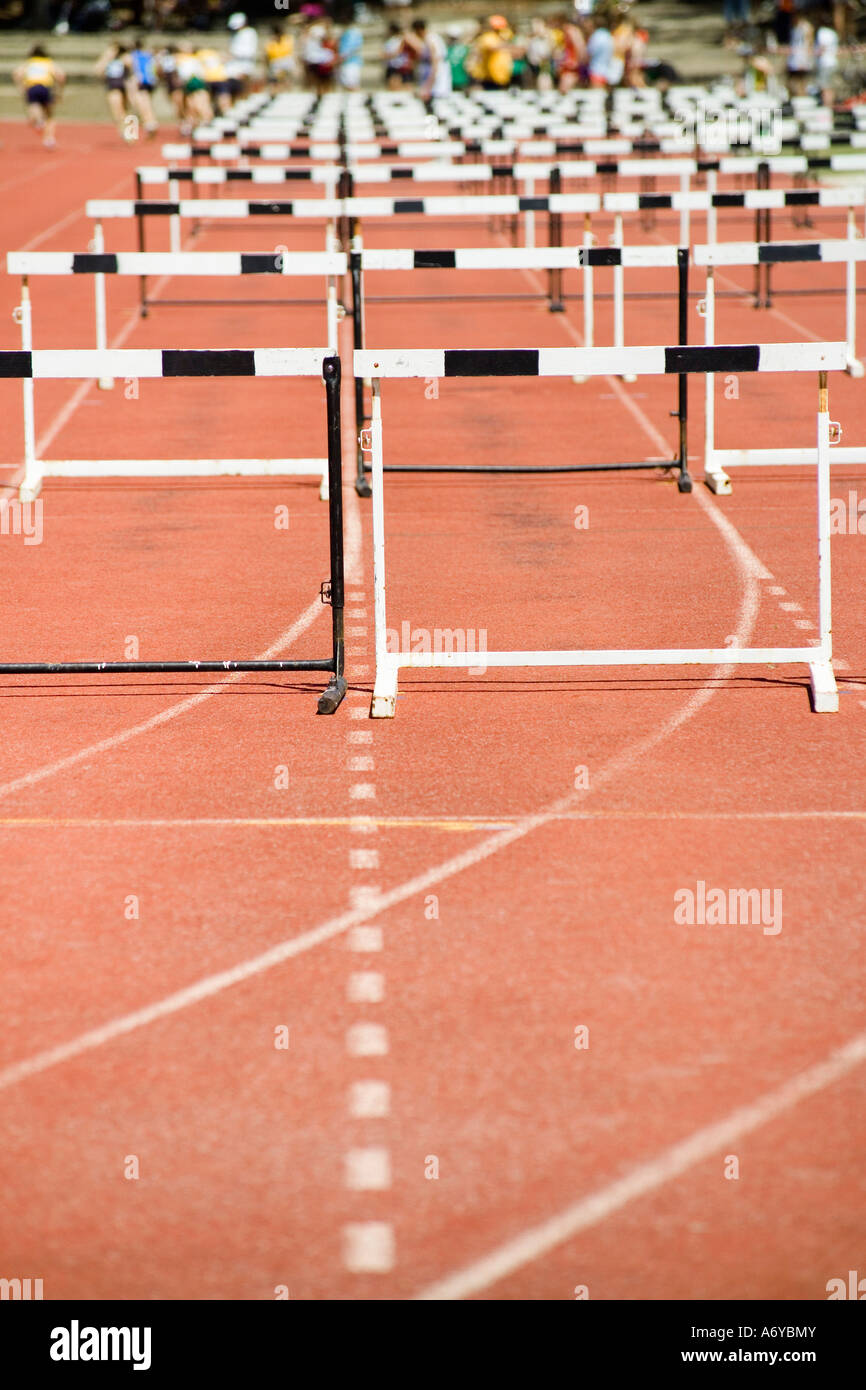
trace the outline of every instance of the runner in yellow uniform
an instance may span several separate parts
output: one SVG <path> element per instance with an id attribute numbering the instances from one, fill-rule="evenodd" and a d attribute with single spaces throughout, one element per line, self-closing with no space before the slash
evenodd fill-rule
<path id="1" fill-rule="evenodd" d="M 42 133 L 44 147 L 48 149 L 54 148 L 56 144 L 55 132 L 56 124 L 53 112 L 55 102 L 61 94 L 66 76 L 41 45 L 33 47 L 27 60 L 16 68 L 13 75 L 15 83 L 24 94 L 27 110 L 27 118 L 36 131 Z"/>
<path id="2" fill-rule="evenodd" d="M 201 65 L 201 74 L 209 92 L 215 109 L 222 115 L 226 115 L 231 107 L 231 98 L 227 72 L 223 55 L 213 49 L 203 48 L 197 51 L 195 55 Z"/>

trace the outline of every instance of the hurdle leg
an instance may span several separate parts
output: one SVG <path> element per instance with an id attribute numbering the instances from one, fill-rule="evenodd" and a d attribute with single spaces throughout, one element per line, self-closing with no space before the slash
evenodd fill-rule
<path id="1" fill-rule="evenodd" d="M 624 348 L 624 269 L 621 263 L 613 267 L 614 291 L 614 346 L 620 349 Z M 615 228 L 612 239 L 613 246 L 621 249 L 623 245 L 623 221 L 622 214 L 617 213 L 615 217 Z M 632 375 L 621 375 L 621 380 L 630 383 L 635 381 L 636 377 Z"/>
<path id="2" fill-rule="evenodd" d="M 594 240 L 591 228 L 591 215 L 585 213 L 583 243 L 583 309 L 584 347 L 594 346 L 594 291 L 593 270 L 589 255 Z M 587 381 L 587 376 L 575 375 L 572 380 L 577 384 L 583 384 Z"/>
<path id="3" fill-rule="evenodd" d="M 347 684 L 344 674 L 345 647 L 344 642 L 344 572 L 342 494 L 342 451 L 340 402 L 341 380 L 341 366 L 339 357 L 335 355 L 325 359 L 323 373 L 326 391 L 329 488 L 330 603 L 332 611 L 332 636 L 333 674 L 329 683 L 318 699 L 318 714 L 333 714 L 346 694 Z"/>
<path id="4" fill-rule="evenodd" d="M 709 489 L 717 495 L 726 495 L 731 493 L 732 489 L 730 478 L 716 465 L 714 457 L 715 396 L 714 373 L 707 373 L 705 383 L 705 429 L 704 452 L 704 479 Z M 714 268 L 708 265 L 705 298 L 703 302 L 703 312 L 705 319 L 705 345 L 710 346 L 714 345 L 714 314 L 715 310 L 714 287 Z"/>
<path id="5" fill-rule="evenodd" d="M 715 244 L 717 240 L 717 210 L 713 201 L 717 190 L 717 170 L 713 169 L 708 171 L 706 176 L 708 197 L 707 222 L 707 243 L 711 245 Z"/>
<path id="6" fill-rule="evenodd" d="M 24 441 L 24 476 L 19 488 L 19 501 L 33 501 L 40 491 L 42 475 L 36 456 L 35 409 L 34 380 L 26 376 L 22 382 Z M 21 303 L 13 316 L 20 322 L 22 351 L 28 352 L 32 350 L 32 308 L 27 277 L 22 279 L 22 292 Z"/>
<path id="7" fill-rule="evenodd" d="M 524 212 L 524 246 L 530 249 L 535 247 L 535 214 L 533 210 L 529 209 Z M 524 181 L 524 194 L 528 199 L 534 195 L 535 183 L 533 178 L 527 176 Z"/>
<path id="8" fill-rule="evenodd" d="M 816 650 L 816 659 L 809 664 L 813 708 L 815 712 L 838 712 L 838 691 L 832 665 L 831 576 L 830 563 L 830 425 L 827 380 L 827 373 L 822 371 L 819 375 L 819 404 L 817 422 L 818 521 L 819 617 L 819 646 Z"/>
<path id="9" fill-rule="evenodd" d="M 679 493 L 688 493 L 692 491 L 692 481 L 688 468 L 688 377 L 686 373 L 680 373 L 678 380 L 678 404 L 677 415 L 679 427 L 679 475 L 677 479 L 677 485 Z M 688 344 L 688 329 L 689 247 L 678 248 L 678 342 L 682 347 Z"/>
<path id="10" fill-rule="evenodd" d="M 104 273 L 99 272 L 94 275 L 95 317 L 95 327 L 96 349 L 101 350 L 107 349 L 107 323 L 105 281 Z M 92 244 L 93 254 L 104 255 L 104 235 L 101 221 L 95 223 Z M 111 390 L 115 381 L 109 377 L 100 377 L 97 382 L 100 390 Z"/>
<path id="11" fill-rule="evenodd" d="M 169 228 L 170 250 L 174 253 L 179 253 L 182 248 L 180 215 L 175 213 L 169 216 Z M 168 183 L 168 196 L 171 202 L 180 203 L 180 186 L 177 180 L 173 180 Z"/>
<path id="12" fill-rule="evenodd" d="M 550 192 L 549 215 L 549 229 L 548 242 L 550 247 L 562 247 L 562 212 L 553 210 L 553 199 L 560 194 L 562 184 L 561 171 L 557 166 L 550 170 L 549 188 Z M 564 312 L 565 307 L 562 297 L 563 273 L 561 268 L 551 268 L 548 272 L 548 308 L 550 312 Z"/>
<path id="13" fill-rule="evenodd" d="M 353 346 L 355 350 L 363 349 L 365 336 L 362 261 L 363 242 L 359 234 L 353 239 L 350 261 L 352 303 L 351 308 L 353 332 Z M 354 375 L 356 462 L 355 490 L 359 496 L 369 498 L 372 494 L 370 483 L 366 475 L 362 442 L 362 434 L 366 424 L 364 379 Z"/>
<path id="14" fill-rule="evenodd" d="M 373 535 L 374 624 L 375 634 L 375 682 L 371 708 L 371 718 L 394 717 L 396 709 L 398 667 L 392 655 L 387 650 L 384 513 L 383 445 L 380 380 L 374 378 L 372 385 L 371 436 Z"/>
<path id="15" fill-rule="evenodd" d="M 679 245 L 687 247 L 690 245 L 690 212 L 686 197 L 690 188 L 690 176 L 686 173 L 680 173 L 680 192 L 683 196 L 683 201 L 680 209 L 679 226 Z"/>
<path id="16" fill-rule="evenodd" d="M 860 378 L 864 377 L 864 364 L 857 358 L 856 343 L 856 262 L 852 256 L 846 263 L 846 338 L 848 354 L 846 369 L 852 377 Z M 852 247 L 857 235 L 854 208 L 848 210 L 847 231 L 847 238 Z"/>

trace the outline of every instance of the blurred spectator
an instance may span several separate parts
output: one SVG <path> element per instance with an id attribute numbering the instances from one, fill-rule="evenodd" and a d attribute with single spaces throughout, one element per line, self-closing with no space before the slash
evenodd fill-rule
<path id="1" fill-rule="evenodd" d="M 805 14 L 799 14 L 792 26 L 787 63 L 790 95 L 797 96 L 805 94 L 814 63 L 814 32 L 813 27 Z"/>
<path id="2" fill-rule="evenodd" d="M 587 43 L 582 24 L 567 20 L 556 34 L 555 60 L 559 91 L 564 93 L 579 85 L 585 85 L 588 79 L 588 54 Z"/>
<path id="3" fill-rule="evenodd" d="M 838 67 L 839 36 L 832 24 L 830 15 L 825 12 L 821 16 L 819 26 L 816 31 L 814 52 L 816 79 L 820 88 L 823 105 L 832 106 L 834 98 L 833 86 Z"/>
<path id="4" fill-rule="evenodd" d="M 360 29 L 354 23 L 342 30 L 338 43 L 338 57 L 339 61 L 338 78 L 339 85 L 345 90 L 356 91 L 360 89 L 363 57 L 363 37 Z"/>
<path id="5" fill-rule="evenodd" d="M 470 86 L 471 80 L 467 67 L 467 63 L 470 53 L 470 47 L 465 38 L 463 28 L 459 25 L 450 25 L 445 29 L 446 45 L 446 59 L 451 71 L 451 86 L 453 91 L 464 91 Z"/>
<path id="6" fill-rule="evenodd" d="M 337 42 L 330 17 L 324 17 L 309 24 L 304 35 L 302 50 L 302 58 L 308 84 L 320 96 L 332 90 L 338 59 Z"/>
<path id="7" fill-rule="evenodd" d="M 383 50 L 386 86 L 393 91 L 410 83 L 413 77 L 416 54 L 403 29 L 398 23 L 391 21 L 388 26 L 388 33 Z"/>
<path id="8" fill-rule="evenodd" d="M 447 59 L 446 45 L 440 35 L 431 29 L 424 18 L 413 21 L 407 40 L 415 54 L 415 75 L 420 98 L 427 103 L 451 93 L 451 69 Z"/>
<path id="9" fill-rule="evenodd" d="M 607 18 L 603 12 L 594 13 L 590 22 L 591 30 L 587 44 L 587 54 L 589 69 L 589 82 L 591 87 L 606 88 L 619 82 L 623 71 L 622 60 L 616 56 L 613 36 L 608 26 Z"/>
<path id="10" fill-rule="evenodd" d="M 525 43 L 525 77 L 526 85 L 533 86 L 539 90 L 550 90 L 553 84 L 553 61 L 555 45 L 553 33 L 543 18 L 535 17 L 531 22 L 529 35 Z"/>
<path id="11" fill-rule="evenodd" d="M 286 34 L 282 25 L 278 23 L 271 25 L 269 39 L 266 44 L 265 51 L 268 85 L 273 89 L 287 86 L 295 75 L 296 69 L 294 57 L 294 38 L 290 35 Z"/>
<path id="12" fill-rule="evenodd" d="M 506 18 L 501 15 L 491 15 L 475 43 L 469 69 L 472 76 L 486 90 L 499 90 L 510 86 L 513 69 L 512 41 L 514 36 Z"/>
<path id="13" fill-rule="evenodd" d="M 253 87 L 256 72 L 256 62 L 258 51 L 258 36 L 254 27 L 248 23 L 247 16 L 242 12 L 235 12 L 229 16 L 227 24 L 232 36 L 229 45 L 229 57 L 226 67 L 226 75 L 232 100 L 244 95 Z"/>

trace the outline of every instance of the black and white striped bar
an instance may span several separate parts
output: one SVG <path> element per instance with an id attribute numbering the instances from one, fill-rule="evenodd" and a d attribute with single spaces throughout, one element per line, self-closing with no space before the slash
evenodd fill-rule
<path id="1" fill-rule="evenodd" d="M 550 269 L 579 269 L 588 266 L 613 266 L 653 268 L 677 266 L 677 246 L 642 245 L 629 247 L 458 248 L 452 249 L 366 249 L 361 252 L 361 269 L 372 271 L 427 269 L 436 268 L 467 270 Z"/>
<path id="2" fill-rule="evenodd" d="M 57 379 L 89 379 L 103 376 L 140 379 L 191 377 L 303 377 L 321 376 L 325 359 L 333 355 L 326 349 L 286 348 L 255 348 L 251 349 L 136 349 L 0 351 L 0 378 Z"/>
<path id="3" fill-rule="evenodd" d="M 231 277 L 270 274 L 294 277 L 344 276 L 347 269 L 347 256 L 341 252 L 285 252 L 269 254 L 230 252 L 128 252 L 95 254 L 62 252 L 8 252 L 7 269 L 10 274 L 55 276 L 104 274 L 119 275 Z"/>
<path id="4" fill-rule="evenodd" d="M 364 350 L 354 353 L 354 376 L 363 378 L 540 377 L 689 374 L 693 373 L 816 372 L 845 369 L 848 346 L 843 342 L 819 343 L 787 343 L 771 344 L 741 344 L 702 346 L 666 346 L 579 348 Z"/>
<path id="5" fill-rule="evenodd" d="M 818 262 L 835 264 L 866 261 L 866 241 L 850 238 L 808 242 L 804 241 L 786 242 L 733 242 L 694 247 L 693 251 L 694 263 L 701 267 L 787 263 Z"/>

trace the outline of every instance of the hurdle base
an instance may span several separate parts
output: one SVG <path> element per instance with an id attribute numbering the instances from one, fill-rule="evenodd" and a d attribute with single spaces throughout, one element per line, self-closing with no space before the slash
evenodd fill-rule
<path id="1" fill-rule="evenodd" d="M 722 469 L 717 470 L 706 470 L 704 480 L 710 491 L 717 495 L 730 495 L 732 492 L 732 486 L 731 479 Z"/>
<path id="2" fill-rule="evenodd" d="M 682 494 L 687 494 L 692 492 L 693 488 L 693 480 L 687 471 L 681 470 L 677 480 L 677 489 Z"/>
<path id="3" fill-rule="evenodd" d="M 98 381 L 98 389 L 103 391 L 112 390 L 114 387 L 115 383 L 113 378 L 100 378 Z"/>
<path id="4" fill-rule="evenodd" d="M 850 357 L 846 365 L 846 371 L 852 378 L 859 379 L 863 378 L 866 373 L 866 368 L 863 363 L 858 358 Z"/>
<path id="5" fill-rule="evenodd" d="M 370 711 L 371 718 L 393 718 L 396 713 L 396 707 L 398 672 L 398 666 L 393 662 L 380 660 L 377 664 L 375 682 Z"/>
<path id="6" fill-rule="evenodd" d="M 326 688 L 319 697 L 317 707 L 317 713 L 325 715 L 334 714 L 347 692 L 347 682 L 343 676 L 334 676 Z"/>
<path id="7" fill-rule="evenodd" d="M 20 484 L 19 497 L 21 501 L 34 500 L 41 488 L 42 479 L 51 477 L 162 478 L 233 476 L 293 476 L 319 478 L 319 499 L 329 501 L 328 459 L 266 459 L 242 458 L 238 459 L 163 459 L 141 460 L 118 459 L 100 460 L 37 460 L 33 466 L 39 475 L 38 480 Z"/>
<path id="8" fill-rule="evenodd" d="M 819 661 L 809 664 L 812 707 L 814 712 L 838 712 L 839 706 L 839 694 L 831 661 Z"/>
<path id="9" fill-rule="evenodd" d="M 368 499 L 372 497 L 372 489 L 370 484 L 364 476 L 357 476 L 354 482 L 355 491 L 359 497 Z"/>

